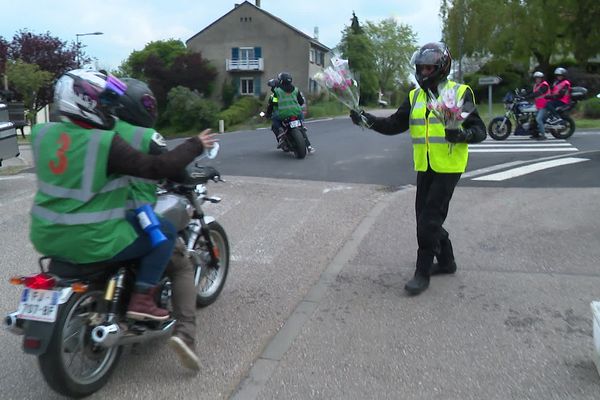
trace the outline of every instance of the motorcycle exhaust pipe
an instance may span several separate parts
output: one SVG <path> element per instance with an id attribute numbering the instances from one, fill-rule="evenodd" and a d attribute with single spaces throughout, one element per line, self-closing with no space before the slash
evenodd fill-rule
<path id="1" fill-rule="evenodd" d="M 5 329 L 12 333 L 17 335 L 21 335 L 24 333 L 22 327 L 22 321 L 17 318 L 18 313 L 16 312 L 12 312 L 14 313 L 9 314 L 5 317 L 4 324 Z"/>
<path id="2" fill-rule="evenodd" d="M 101 325 L 97 326 L 92 330 L 91 335 L 94 342 L 102 347 L 109 348 L 115 346 L 123 335 L 123 331 L 118 324 L 114 323 L 109 325 Z"/>
<path id="3" fill-rule="evenodd" d="M 142 333 L 126 333 L 118 324 L 104 325 L 100 325 L 94 328 L 91 333 L 93 341 L 101 347 L 107 348 L 144 342 L 153 339 L 165 336 L 171 333 L 176 321 L 172 320 L 159 330 L 147 330 Z"/>

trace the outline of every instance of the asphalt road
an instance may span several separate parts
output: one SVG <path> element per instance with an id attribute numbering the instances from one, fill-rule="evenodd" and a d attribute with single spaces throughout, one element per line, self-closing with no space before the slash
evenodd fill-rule
<path id="1" fill-rule="evenodd" d="M 456 189 L 446 226 L 452 235 L 459 269 L 456 275 L 434 277 L 430 289 L 418 297 L 407 297 L 402 288 L 413 272 L 416 249 L 414 217 L 414 175 L 407 136 L 386 137 L 354 127 L 345 118 L 308 124 L 317 153 L 299 161 L 275 149 L 273 135 L 267 131 L 222 134 L 222 151 L 214 162 L 228 182 L 209 185 L 209 192 L 223 197 L 223 203 L 207 206 L 207 213 L 216 216 L 228 232 L 233 250 L 229 280 L 217 303 L 197 312 L 200 324 L 197 335 L 203 370 L 195 376 L 184 370 L 161 340 L 127 351 L 109 384 L 90 399 L 167 399 L 400 399 L 598 399 L 600 379 L 593 363 L 591 301 L 600 299 L 600 246 L 600 206 L 597 174 L 599 133 L 577 133 L 567 144 L 569 151 L 520 151 L 527 146 L 516 139 L 511 152 L 472 152 L 470 169 Z M 15 309 L 20 290 L 7 284 L 7 276 L 35 271 L 37 256 L 28 241 L 28 215 L 35 184 L 32 174 L 22 173 L 15 176 L 0 176 L 0 261 L 5 279 L 0 280 L 0 313 L 4 314 Z M 57 399 L 44 383 L 34 358 L 22 354 L 19 337 L 0 331 L 0 347 L 4 368 L 0 369 L 0 399 Z M 559 166 L 552 164 L 536 171 L 540 163 L 567 158 L 589 159 Z M 523 174 L 526 165 L 535 171 Z"/>

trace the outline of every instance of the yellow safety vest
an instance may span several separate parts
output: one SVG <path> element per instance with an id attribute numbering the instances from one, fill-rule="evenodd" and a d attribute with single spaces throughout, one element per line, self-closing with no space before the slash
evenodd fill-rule
<path id="1" fill-rule="evenodd" d="M 425 91 L 420 88 L 411 90 L 409 96 L 411 107 L 409 126 L 413 145 L 414 171 L 426 171 L 429 164 L 434 171 L 442 173 L 462 173 L 466 169 L 468 157 L 468 145 L 464 143 L 452 144 L 446 141 L 444 125 L 431 111 L 426 118 L 427 104 L 427 97 Z M 469 86 L 456 83 L 448 80 L 444 89 L 456 89 L 456 100 L 463 98 L 467 89 L 472 90 Z"/>

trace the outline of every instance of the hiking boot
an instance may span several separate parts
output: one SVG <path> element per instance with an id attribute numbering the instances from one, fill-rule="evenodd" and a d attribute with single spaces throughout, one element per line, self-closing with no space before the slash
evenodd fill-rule
<path id="1" fill-rule="evenodd" d="M 417 295 L 421 293 L 427 289 L 429 285 L 430 281 L 429 276 L 423 276 L 425 275 L 415 273 L 414 277 L 405 284 L 405 289 L 409 294 L 413 295 Z"/>
<path id="2" fill-rule="evenodd" d="M 534 138 L 537 140 L 545 140 L 547 139 L 545 135 L 546 134 L 540 134 Z"/>
<path id="3" fill-rule="evenodd" d="M 169 344 L 171 348 L 175 351 L 179 358 L 183 366 L 189 369 L 196 371 L 200 371 L 200 362 L 198 357 L 195 352 L 195 346 L 193 342 L 187 341 L 182 338 L 176 334 L 175 334 L 169 338 Z"/>
<path id="4" fill-rule="evenodd" d="M 449 274 L 453 274 L 456 272 L 457 266 L 454 260 L 449 263 L 450 264 L 445 264 L 443 265 L 438 262 L 432 264 L 432 267 L 430 271 L 430 275 Z"/>
<path id="5" fill-rule="evenodd" d="M 154 299 L 154 294 L 157 288 L 155 287 L 144 292 L 136 290 L 132 294 L 126 314 L 127 317 L 136 320 L 145 320 L 164 321 L 169 318 L 169 311 L 158 307 Z"/>

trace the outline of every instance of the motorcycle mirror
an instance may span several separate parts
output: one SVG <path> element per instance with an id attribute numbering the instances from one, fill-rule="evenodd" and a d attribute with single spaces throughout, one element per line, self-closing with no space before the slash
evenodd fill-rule
<path id="1" fill-rule="evenodd" d="M 261 111 L 259 114 L 259 116 L 264 118 L 265 117 L 265 113 Z"/>
<path id="2" fill-rule="evenodd" d="M 600 92 L 596 97 L 600 99 Z"/>

